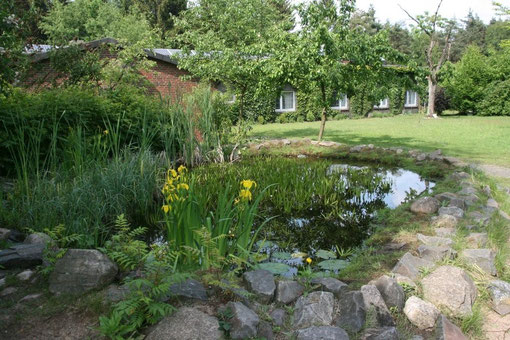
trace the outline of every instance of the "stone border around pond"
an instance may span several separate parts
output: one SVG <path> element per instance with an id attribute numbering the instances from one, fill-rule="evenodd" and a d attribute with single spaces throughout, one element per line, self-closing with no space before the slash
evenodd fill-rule
<path id="1" fill-rule="evenodd" d="M 361 333 L 359 339 L 400 339 L 391 311 L 403 312 L 410 322 L 420 330 L 429 331 L 435 329 L 437 339 L 467 339 L 460 329 L 447 319 L 444 313 L 459 317 L 469 316 L 479 293 L 473 279 L 465 268 L 444 264 L 446 260 L 460 259 L 467 265 L 475 268 L 491 279 L 488 285 L 495 311 L 502 315 L 510 314 L 510 284 L 496 279 L 495 251 L 487 247 L 488 236 L 486 231 L 470 233 L 465 240 L 469 247 L 458 254 L 452 247 L 459 223 L 486 229 L 493 214 L 498 214 L 508 222 L 510 217 L 500 210 L 488 186 L 479 190 L 471 181 L 471 175 L 458 170 L 450 176 L 463 188 L 455 193 L 446 192 L 430 197 L 421 197 L 411 203 L 410 210 L 417 215 L 430 215 L 430 226 L 434 229 L 435 235 L 415 234 L 420 244 L 416 251 L 406 253 L 390 272 L 356 290 L 349 290 L 348 285 L 334 278 L 320 278 L 312 280 L 312 291 L 305 295 L 305 283 L 300 280 L 276 279 L 271 272 L 264 270 L 249 271 L 243 274 L 244 287 L 231 290 L 240 302 L 230 302 L 219 310 L 230 309 L 231 339 L 261 338 L 274 339 L 273 328 L 289 324 L 293 334 L 286 334 L 299 339 L 349 339 L 349 334 Z M 112 284 L 117 272 L 117 266 L 97 250 L 70 250 L 56 264 L 56 269 L 50 278 L 50 292 L 80 293 L 109 286 L 104 292 L 105 299 L 113 302 L 121 300 L 127 292 L 125 287 Z M 221 339 L 219 318 L 204 311 L 208 298 L 208 290 L 197 280 L 188 280 L 171 288 L 172 295 L 194 301 L 194 305 L 181 307 L 175 314 L 164 319 L 148 330 L 147 339 L 171 338 L 186 339 Z M 428 153 L 400 148 L 381 148 L 370 145 L 347 146 L 336 142 L 280 139 L 248 144 L 249 149 L 257 150 L 292 145 L 311 145 L 329 148 L 343 148 L 353 154 L 369 151 L 381 151 L 409 157 L 418 162 L 435 161 L 458 167 L 469 166 L 460 160 L 442 155 L 440 150 Z M 0 252 L 0 264 L 7 268 L 27 268 L 41 263 L 44 244 L 52 240 L 46 235 L 36 234 L 28 236 L 23 244 Z M 403 287 L 422 287 L 423 295 L 406 297 Z M 27 269 L 18 275 L 21 280 L 30 280 L 35 273 Z M 0 228 L 0 240 L 9 239 L 15 232 Z M 484 206 L 480 206 L 480 191 L 490 198 Z M 0 296 L 7 296 L 13 293 L 14 286 L 0 291 Z M 372 318 L 370 328 L 364 328 L 368 318 Z M 0 277 L 0 290 L 5 283 L 5 278 Z M 245 298 L 250 295 L 255 296 L 255 301 Z M 297 158 L 306 158 L 303 153 Z"/>

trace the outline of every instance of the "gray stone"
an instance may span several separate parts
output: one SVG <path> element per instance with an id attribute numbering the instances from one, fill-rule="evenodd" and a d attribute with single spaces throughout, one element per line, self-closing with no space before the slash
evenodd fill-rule
<path id="1" fill-rule="evenodd" d="M 0 288 L 2 288 L 6 283 L 6 279 L 5 278 L 1 278 L 0 281 Z"/>
<path id="2" fill-rule="evenodd" d="M 464 217 L 464 213 L 463 209 L 453 206 L 449 206 L 447 207 L 443 207 L 439 208 L 439 212 L 438 210 L 439 215 L 450 215 L 455 217 L 458 219 L 460 219 Z"/>
<path id="3" fill-rule="evenodd" d="M 439 308 L 445 308 L 453 314 L 461 317 L 470 315 L 472 312 L 472 306 L 477 296 L 477 289 L 473 281 L 463 269 L 451 266 L 441 266 L 428 275 L 422 280 L 423 296 L 425 300 L 430 302 Z"/>
<path id="4" fill-rule="evenodd" d="M 456 199 L 459 197 L 455 194 L 450 192 L 445 192 L 435 195 L 434 198 L 435 198 L 442 203 L 449 203 L 451 200 Z"/>
<path id="5" fill-rule="evenodd" d="M 491 214 L 486 212 L 484 213 L 483 213 L 479 211 L 473 211 L 468 214 L 468 217 L 472 219 L 474 223 L 480 226 L 487 226 L 489 223 L 491 218 Z"/>
<path id="6" fill-rule="evenodd" d="M 361 340 L 399 340 L 399 334 L 396 328 L 394 327 L 383 327 L 379 328 L 370 328 L 366 329 L 362 337 L 361 336 Z"/>
<path id="7" fill-rule="evenodd" d="M 415 296 L 412 296 L 406 301 L 404 309 L 404 313 L 407 317 L 410 322 L 417 327 L 422 330 L 428 330 L 433 328 L 440 313 L 438 309 L 434 305 L 419 298 Z"/>
<path id="8" fill-rule="evenodd" d="M 450 322 L 442 313 L 437 320 L 436 331 L 436 340 L 469 340 L 462 332 L 459 327 Z"/>
<path id="9" fill-rule="evenodd" d="M 128 287 L 125 285 L 119 286 L 115 284 L 110 284 L 112 285 L 108 286 L 104 293 L 104 297 L 107 302 L 111 303 L 115 303 L 123 300 L 128 296 L 130 292 Z"/>
<path id="10" fill-rule="evenodd" d="M 285 310 L 278 308 L 280 309 L 276 309 L 270 313 L 270 316 L 272 320 L 274 325 L 279 326 L 283 326 L 287 317 L 287 312 L 286 314 Z"/>
<path id="11" fill-rule="evenodd" d="M 243 277 L 250 291 L 256 295 L 260 302 L 265 303 L 269 303 L 273 298 L 275 293 L 276 287 L 274 277 L 272 273 L 266 270 L 256 270 L 243 273 Z"/>
<path id="12" fill-rule="evenodd" d="M 38 299 L 44 295 L 41 293 L 33 293 L 35 294 L 30 294 L 23 297 L 18 303 L 21 303 L 33 301 Z"/>
<path id="13" fill-rule="evenodd" d="M 297 158 L 300 159 L 306 159 L 307 157 L 307 156 L 303 154 L 301 154 L 297 155 Z"/>
<path id="14" fill-rule="evenodd" d="M 412 203 L 410 209 L 413 213 L 420 214 L 431 214 L 436 213 L 440 206 L 440 202 L 436 199 L 432 197 L 422 197 Z"/>
<path id="15" fill-rule="evenodd" d="M 290 145 L 291 143 L 291 141 L 287 139 L 282 139 L 281 143 L 283 144 L 281 145 Z"/>
<path id="16" fill-rule="evenodd" d="M 420 269 L 423 268 L 427 269 L 433 267 L 434 263 L 430 261 L 423 259 L 414 256 L 407 252 L 399 261 L 395 266 L 392 271 L 393 272 L 408 277 L 414 281 L 420 276 Z"/>
<path id="17" fill-rule="evenodd" d="M 487 246 L 488 242 L 488 237 L 487 233 L 471 233 L 467 236 L 466 240 L 470 246 L 474 248 L 483 247 Z"/>
<path id="18" fill-rule="evenodd" d="M 456 207 L 457 207 L 464 210 L 466 207 L 467 206 L 465 198 L 455 198 L 450 201 L 449 206 Z"/>
<path id="19" fill-rule="evenodd" d="M 295 301 L 302 295 L 304 291 L 304 287 L 295 281 L 278 281 L 276 289 L 276 301 L 285 304 L 291 303 Z"/>
<path id="20" fill-rule="evenodd" d="M 274 339 L 274 334 L 272 328 L 272 327 L 268 322 L 264 321 L 260 321 L 260 322 L 257 329 L 257 336 L 259 339 L 272 340 Z"/>
<path id="21" fill-rule="evenodd" d="M 0 228 L 0 240 L 8 240 L 12 232 L 10 229 L 2 228 Z"/>
<path id="22" fill-rule="evenodd" d="M 508 222 L 510 222 L 510 216 L 505 212 L 501 210 L 499 210 L 499 214 L 502 218 Z"/>
<path id="23" fill-rule="evenodd" d="M 461 253 L 461 257 L 470 263 L 476 265 L 488 274 L 495 276 L 497 275 L 497 271 L 495 265 L 495 259 L 496 255 L 495 252 L 490 249 L 466 249 Z"/>
<path id="24" fill-rule="evenodd" d="M 55 294 L 62 293 L 80 294 L 94 289 L 98 289 L 111 283 L 114 279 L 118 271 L 116 264 L 111 261 L 107 256 L 96 250 L 74 249 L 69 249 L 63 257 L 56 262 L 55 267 L 49 278 L 49 291 Z"/>
<path id="25" fill-rule="evenodd" d="M 148 340 L 158 340 L 162 339 L 169 340 L 215 340 L 223 338 L 222 333 L 219 329 L 219 321 L 214 317 L 204 313 L 196 308 L 182 307 L 176 313 L 161 320 L 150 332 L 145 339 Z"/>
<path id="26" fill-rule="evenodd" d="M 351 147 L 349 151 L 352 153 L 358 153 L 362 151 L 365 147 L 365 145 L 357 145 L 359 146 L 355 146 Z"/>
<path id="27" fill-rule="evenodd" d="M 456 231 L 456 229 L 452 228 L 447 228 L 442 227 L 438 228 L 435 228 L 434 231 L 437 237 L 450 237 L 455 235 Z"/>
<path id="28" fill-rule="evenodd" d="M 497 201 L 491 198 L 492 199 L 488 199 L 487 204 L 486 206 L 491 209 L 495 210 L 499 209 L 499 205 Z"/>
<path id="29" fill-rule="evenodd" d="M 418 154 L 416 157 L 416 160 L 419 161 L 424 161 L 427 157 L 428 156 L 424 153 L 420 153 L 422 154 Z"/>
<path id="30" fill-rule="evenodd" d="M 510 283 L 500 280 L 493 280 L 488 284 L 488 289 L 491 295 L 494 309 L 497 313 L 501 315 L 505 315 L 510 314 Z"/>
<path id="31" fill-rule="evenodd" d="M 302 329 L 295 332 L 296 339 L 299 340 L 349 340 L 348 334 L 342 329 L 337 327 L 329 326 L 315 326 L 303 329 Z"/>
<path id="32" fill-rule="evenodd" d="M 16 278 L 20 281 L 29 281 L 35 274 L 35 272 L 31 270 L 25 270 L 16 275 Z"/>
<path id="33" fill-rule="evenodd" d="M 452 239 L 443 237 L 432 236 L 428 236 L 418 233 L 417 235 L 417 239 L 421 242 L 426 245 L 433 246 L 451 246 L 453 243 Z"/>
<path id="34" fill-rule="evenodd" d="M 208 298 L 206 290 L 202 284 L 196 280 L 192 279 L 188 279 L 182 282 L 174 284 L 170 287 L 171 296 L 183 297 L 186 298 L 199 300 L 206 301 Z"/>
<path id="35" fill-rule="evenodd" d="M 365 285 L 361 287 L 361 292 L 363 295 L 365 306 L 367 313 L 371 311 L 375 312 L 376 319 L 378 326 L 394 326 L 395 324 L 390 312 L 387 307 L 382 296 L 379 291 L 375 285 Z"/>
<path id="36" fill-rule="evenodd" d="M 381 294 L 385 303 L 388 308 L 395 307 L 400 310 L 404 307 L 405 299 L 405 293 L 402 287 L 398 284 L 396 280 L 386 275 L 384 275 L 375 280 L 370 283 L 375 285 Z"/>
<path id="37" fill-rule="evenodd" d="M 470 207 L 476 205 L 480 200 L 477 195 L 473 194 L 469 195 L 462 196 L 464 201 L 466 206 Z"/>
<path id="38" fill-rule="evenodd" d="M 458 253 L 450 247 L 446 246 L 436 246 L 420 245 L 417 250 L 420 257 L 426 260 L 434 262 L 447 258 L 450 259 L 454 259 Z"/>
<path id="39" fill-rule="evenodd" d="M 337 318 L 335 318 L 334 323 L 335 325 L 347 330 L 353 332 L 357 333 L 364 327 L 366 318 L 366 313 L 364 300 L 363 295 L 360 291 L 352 291 L 344 294 L 342 296 L 339 300 L 339 312 Z"/>
<path id="40" fill-rule="evenodd" d="M 232 326 L 230 334 L 232 339 L 243 339 L 255 337 L 257 334 L 257 328 L 260 320 L 257 314 L 243 304 L 239 302 L 229 302 L 226 307 L 231 309 L 233 316 L 230 320 L 231 326 Z"/>
<path id="41" fill-rule="evenodd" d="M 43 252 L 46 247 L 42 244 L 23 244 L 17 245 L 4 250 L 0 251 L 0 266 L 7 269 L 18 268 L 28 268 L 36 266 L 42 264 L 43 256 Z"/>
<path id="42" fill-rule="evenodd" d="M 458 192 L 459 195 L 475 195 L 477 194 L 477 190 L 471 186 L 468 185 L 463 188 L 463 189 Z"/>
<path id="43" fill-rule="evenodd" d="M 315 325 L 330 325 L 333 320 L 334 296 L 332 293 L 319 291 L 317 292 L 313 292 L 305 296 L 300 297 L 295 304 L 294 319 L 294 327 L 301 328 L 306 328 Z"/>
<path id="44" fill-rule="evenodd" d="M 403 287 L 408 286 L 412 288 L 417 289 L 417 285 L 416 284 L 413 280 L 406 276 L 399 274 L 393 273 L 392 275 L 395 280 L 397 281 L 397 283 Z"/>
<path id="45" fill-rule="evenodd" d="M 338 299 L 342 294 L 348 290 L 348 285 L 341 281 L 334 278 L 328 277 L 326 278 L 316 278 L 312 279 L 311 283 L 314 285 L 319 285 L 318 290 L 329 292 L 333 293 Z"/>
<path id="46" fill-rule="evenodd" d="M 0 297 L 4 297 L 15 293 L 16 291 L 17 293 L 17 288 L 13 287 L 8 287 L 4 289 L 0 292 Z"/>
<path id="47" fill-rule="evenodd" d="M 26 237 L 23 243 L 26 244 L 40 244 L 47 245 L 45 244 L 50 243 L 53 241 L 50 236 L 44 233 L 40 232 L 36 232 L 31 234 Z"/>
<path id="48" fill-rule="evenodd" d="M 493 196 L 492 195 L 492 191 L 490 187 L 491 186 L 485 185 L 482 189 L 483 193 L 489 197 Z"/>
<path id="49" fill-rule="evenodd" d="M 431 222 L 431 226 L 434 228 L 456 228 L 458 222 L 457 218 L 451 215 L 443 214 L 445 215 L 436 216 L 432 217 Z"/>
<path id="50" fill-rule="evenodd" d="M 450 179 L 457 182 L 465 179 L 469 179 L 471 177 L 468 173 L 464 172 L 456 172 L 451 175 L 450 175 L 449 179 Z"/>

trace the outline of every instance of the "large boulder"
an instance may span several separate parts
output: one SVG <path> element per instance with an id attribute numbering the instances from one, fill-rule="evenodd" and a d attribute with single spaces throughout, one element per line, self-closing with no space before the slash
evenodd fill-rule
<path id="1" fill-rule="evenodd" d="M 40 232 L 36 232 L 36 233 L 29 234 L 25 239 L 23 243 L 26 244 L 42 244 L 47 245 L 45 244 L 50 243 L 54 240 L 48 235 L 44 233 Z"/>
<path id="2" fill-rule="evenodd" d="M 63 257 L 56 262 L 55 267 L 49 278 L 49 290 L 53 293 L 63 293 L 80 294 L 91 290 L 100 288 L 107 285 L 113 281 L 118 271 L 116 264 L 111 261 L 107 256 L 96 250 L 74 249 L 69 249 Z"/>
<path id="3" fill-rule="evenodd" d="M 297 340 L 326 340 L 324 339 L 333 340 L 349 340 L 348 334 L 342 329 L 337 327 L 329 326 L 315 326 L 307 328 L 298 330 L 295 333 L 295 335 Z"/>
<path id="4" fill-rule="evenodd" d="M 436 339 L 439 340 L 469 340 L 462 332 L 459 327 L 450 322 L 442 313 L 437 320 L 436 331 Z"/>
<path id="5" fill-rule="evenodd" d="M 304 287 L 296 281 L 278 281 L 276 291 L 276 301 L 284 304 L 288 304 L 293 302 L 299 298 L 304 292 Z"/>
<path id="6" fill-rule="evenodd" d="M 462 251 L 461 256 L 463 259 L 469 263 L 477 266 L 488 274 L 495 276 L 497 275 L 497 271 L 495 265 L 495 261 L 496 253 L 490 249 L 466 249 Z"/>
<path id="7" fill-rule="evenodd" d="M 346 293 L 340 298 L 339 303 L 339 312 L 337 318 L 335 318 L 334 323 L 337 326 L 347 330 L 351 332 L 357 333 L 364 327 L 366 319 L 366 313 L 364 300 L 363 295 L 360 291 L 352 291 Z"/>
<path id="8" fill-rule="evenodd" d="M 455 216 L 444 214 L 445 215 L 436 216 L 432 217 L 431 222 L 431 226 L 434 228 L 456 228 L 457 224 L 458 224 L 458 220 Z"/>
<path id="9" fill-rule="evenodd" d="M 407 300 L 403 311 L 407 317 L 410 322 L 417 327 L 422 330 L 428 330 L 433 328 L 440 313 L 438 309 L 434 305 L 419 298 L 414 295 Z"/>
<path id="10" fill-rule="evenodd" d="M 287 314 L 285 310 L 279 308 L 274 310 L 269 314 L 274 325 L 279 326 L 285 325 L 284 324 L 287 317 Z"/>
<path id="11" fill-rule="evenodd" d="M 402 287 L 398 284 L 396 280 L 386 275 L 384 275 L 375 280 L 370 283 L 375 285 L 381 294 L 387 307 L 395 307 L 400 310 L 404 307 L 405 299 L 405 293 Z"/>
<path id="12" fill-rule="evenodd" d="M 376 286 L 368 284 L 361 287 L 361 292 L 363 295 L 365 306 L 367 313 L 374 312 L 375 316 L 378 326 L 394 326 L 395 324 L 390 312 L 386 305 L 382 296 Z"/>
<path id="13" fill-rule="evenodd" d="M 230 320 L 231 326 L 232 326 L 230 334 L 232 339 L 245 339 L 255 337 L 257 334 L 257 330 L 260 320 L 257 314 L 240 302 L 229 302 L 227 306 L 231 311 L 233 316 Z"/>
<path id="14" fill-rule="evenodd" d="M 441 266 L 428 275 L 422 280 L 423 296 L 425 300 L 430 302 L 439 308 L 445 308 L 451 313 L 460 317 L 472 314 L 472 307 L 477 296 L 477 289 L 473 281 L 464 270 L 453 266 Z"/>
<path id="15" fill-rule="evenodd" d="M 43 260 L 43 252 L 45 248 L 45 244 L 23 244 L 17 245 L 4 250 L 0 251 L 0 266 L 6 269 L 21 268 L 28 268 L 36 266 L 42 264 Z"/>
<path id="16" fill-rule="evenodd" d="M 494 309 L 497 313 L 501 315 L 505 315 L 510 314 L 510 283 L 504 281 L 498 280 L 494 280 L 489 283 L 488 289 L 491 295 Z"/>
<path id="17" fill-rule="evenodd" d="M 408 252 L 400 259 L 391 272 L 398 274 L 408 277 L 414 281 L 419 278 L 420 274 L 420 269 L 423 268 L 427 269 L 433 267 L 434 263 L 430 261 L 416 257 L 412 255 Z"/>
<path id="18" fill-rule="evenodd" d="M 412 203 L 410 209 L 413 213 L 420 214 L 431 214 L 436 213 L 440 206 L 440 202 L 436 199 L 432 197 L 422 197 Z"/>
<path id="19" fill-rule="evenodd" d="M 193 279 L 188 279 L 182 282 L 174 284 L 170 287 L 170 296 L 174 296 L 205 301 L 208 299 L 207 293 L 205 287 L 199 282 Z"/>
<path id="20" fill-rule="evenodd" d="M 272 273 L 266 270 L 259 269 L 259 270 L 250 271 L 244 273 L 243 277 L 250 291 L 256 295 L 260 302 L 265 303 L 269 303 L 273 298 L 275 293 L 276 287 L 274 276 Z"/>
<path id="21" fill-rule="evenodd" d="M 1 241 L 6 240 L 8 240 L 11 235 L 12 231 L 9 229 L 4 228 L 0 228 L 0 239 Z"/>
<path id="22" fill-rule="evenodd" d="M 438 212 L 440 216 L 443 215 L 449 215 L 453 216 L 458 219 L 460 219 L 464 217 L 464 210 L 458 207 L 454 206 L 449 206 L 447 207 L 441 207 Z"/>
<path id="23" fill-rule="evenodd" d="M 468 217 L 477 225 L 482 226 L 486 226 L 489 224 L 491 217 L 492 214 L 486 211 L 484 212 L 477 211 L 473 211 L 468 214 Z"/>
<path id="24" fill-rule="evenodd" d="M 378 328 L 367 328 L 361 338 L 361 340 L 398 340 L 400 339 L 399 334 L 396 328 L 394 327 L 382 327 Z"/>
<path id="25" fill-rule="evenodd" d="M 420 233 L 417 234 L 417 239 L 421 242 L 426 245 L 433 246 L 450 246 L 453 244 L 453 240 L 450 238 L 441 237 L 435 236 L 427 236 Z"/>
<path id="26" fill-rule="evenodd" d="M 317 291 L 301 297 L 298 299 L 295 305 L 294 316 L 294 327 L 299 328 L 305 328 L 317 325 L 322 325 L 327 326 L 331 324 L 333 320 L 334 300 L 334 295 L 329 292 Z"/>
<path id="27" fill-rule="evenodd" d="M 312 279 L 311 283 L 314 285 L 318 286 L 317 290 L 325 291 L 333 293 L 335 297 L 340 298 L 340 296 L 348 290 L 348 285 L 343 282 L 331 277 L 328 277 L 324 278 L 316 278 Z"/>
<path id="28" fill-rule="evenodd" d="M 148 340 L 157 340 L 161 339 L 174 340 L 194 340 L 198 339 L 205 340 L 213 340 L 222 339 L 222 333 L 219 329 L 219 323 L 217 319 L 195 308 L 186 307 L 182 307 L 174 314 L 161 320 L 150 332 L 145 339 Z"/>
<path id="29" fill-rule="evenodd" d="M 450 247 L 446 246 L 438 246 L 420 245 L 417 250 L 418 255 L 423 259 L 434 262 L 447 258 L 448 259 L 454 259 L 458 253 Z"/>

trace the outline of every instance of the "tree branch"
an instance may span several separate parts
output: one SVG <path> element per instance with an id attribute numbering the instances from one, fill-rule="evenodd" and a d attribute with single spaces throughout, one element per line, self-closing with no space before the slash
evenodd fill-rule
<path id="1" fill-rule="evenodd" d="M 432 33 L 434 33 L 430 31 L 425 27 L 423 25 L 418 19 L 414 17 L 406 10 L 399 4 L 398 6 L 405 12 L 410 19 L 417 23 L 417 24 L 421 30 L 429 36 L 432 36 Z"/>

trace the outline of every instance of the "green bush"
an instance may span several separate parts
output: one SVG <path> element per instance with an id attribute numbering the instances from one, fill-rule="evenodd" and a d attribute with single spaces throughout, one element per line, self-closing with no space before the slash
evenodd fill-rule
<path id="1" fill-rule="evenodd" d="M 487 86 L 484 99 L 477 105 L 477 111 L 482 115 L 499 115 L 510 116 L 510 79 L 507 80 L 494 82 Z"/>
<path id="2" fill-rule="evenodd" d="M 397 115 L 402 113 L 404 109 L 406 93 L 406 89 L 403 87 L 394 87 L 389 90 L 389 106 L 391 115 Z"/>

